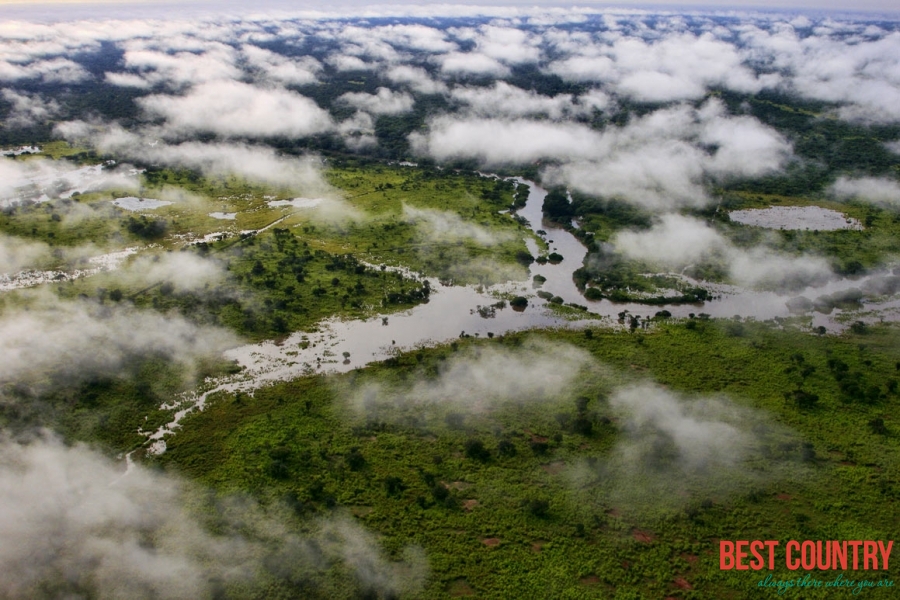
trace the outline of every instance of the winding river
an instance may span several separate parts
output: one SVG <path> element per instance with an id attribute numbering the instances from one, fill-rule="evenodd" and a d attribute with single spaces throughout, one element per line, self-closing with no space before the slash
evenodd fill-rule
<path id="1" fill-rule="evenodd" d="M 248 392 L 277 381 L 283 381 L 314 373 L 345 372 L 417 347 L 447 342 L 463 334 L 483 336 L 543 327 L 583 327 L 592 323 L 614 324 L 622 311 L 646 318 L 665 308 L 675 317 L 686 317 L 691 313 L 705 313 L 715 317 L 749 317 L 761 320 L 791 316 L 785 301 L 800 294 L 811 298 L 860 286 L 864 280 L 837 279 L 823 286 L 782 294 L 747 290 L 732 286 L 703 284 L 717 296 L 704 304 L 653 306 L 586 300 L 577 289 L 572 278 L 573 272 L 582 265 L 587 251 L 580 241 L 568 232 L 542 219 L 542 207 L 547 191 L 533 182 L 517 179 L 531 188 L 527 205 L 517 213 L 527 220 L 532 231 L 543 230 L 551 249 L 565 257 L 559 264 L 532 264 L 528 280 L 481 288 L 470 286 L 443 286 L 436 279 L 428 278 L 432 291 L 429 301 L 404 312 L 364 319 L 344 321 L 332 319 L 321 322 L 315 331 L 296 332 L 280 342 L 269 341 L 246 345 L 227 351 L 225 356 L 238 362 L 243 370 L 234 376 L 207 383 L 205 392 L 180 398 L 163 408 L 178 409 L 173 421 L 153 432 L 147 432 L 151 453 L 165 452 L 165 437 L 174 433 L 183 417 L 193 410 L 202 409 L 208 397 L 217 392 Z M 549 309 L 545 301 L 535 296 L 531 279 L 535 274 L 547 278 L 541 289 L 589 308 L 583 319 L 565 318 Z M 497 294 L 512 293 L 530 297 L 525 311 L 515 311 L 508 307 L 491 310 L 490 306 L 498 302 Z M 842 312 L 836 308 L 830 314 L 812 313 L 812 325 L 838 331 L 843 325 L 835 318 Z M 896 319 L 900 301 L 865 306 L 877 309 Z M 532 253 L 537 253 L 537 244 L 530 237 L 527 242 Z"/>

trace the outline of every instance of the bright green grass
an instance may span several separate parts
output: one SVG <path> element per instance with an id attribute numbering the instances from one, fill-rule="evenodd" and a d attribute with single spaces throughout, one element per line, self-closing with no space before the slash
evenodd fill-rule
<path id="1" fill-rule="evenodd" d="M 420 350 L 345 376 L 303 378 L 261 389 L 251 398 L 219 397 L 203 412 L 188 418 L 159 462 L 226 493 L 248 491 L 265 500 L 295 493 L 309 513 L 328 512 L 331 505 L 351 511 L 363 524 L 383 535 L 386 548 L 396 550 L 411 542 L 424 546 L 433 569 L 424 597 L 442 598 L 452 591 L 471 590 L 479 597 L 742 598 L 757 595 L 756 583 L 765 573 L 719 571 L 717 539 L 894 539 L 898 532 L 898 446 L 894 413 L 899 398 L 890 388 L 900 356 L 896 327 L 878 327 L 866 335 L 814 336 L 789 326 L 784 332 L 768 324 L 743 323 L 743 328 L 726 327 L 726 322 L 702 321 L 693 326 L 667 324 L 632 334 L 595 328 L 590 339 L 581 331 L 554 331 L 457 342 L 451 346 Z M 772 441 L 769 456 L 750 465 L 760 476 L 706 488 L 703 481 L 689 482 L 668 496 L 627 502 L 601 478 L 590 483 L 574 477 L 587 458 L 605 459 L 622 434 L 618 417 L 603 400 L 619 385 L 650 380 L 684 394 L 725 394 L 737 404 L 753 410 L 786 433 Z M 414 380 L 436 373 L 440 364 L 468 348 L 493 346 L 513 349 L 533 335 L 585 349 L 601 364 L 571 390 L 549 391 L 543 404 L 508 402 L 480 416 L 465 415 L 461 427 L 450 427 L 444 410 L 368 418 L 347 408 L 346 395 L 369 382 L 402 389 Z M 839 359 L 868 386 L 878 388 L 878 397 L 865 401 L 844 398 L 827 360 Z M 574 397 L 587 395 L 595 433 L 585 437 L 559 425 L 556 413 L 575 414 Z M 819 395 L 813 408 L 800 408 L 783 393 L 799 387 Z M 464 448 L 468 439 L 480 439 L 491 454 L 486 463 L 467 457 Z M 550 503 L 546 516 L 535 516 L 526 506 L 537 499 Z M 389 476 L 401 479 L 404 489 L 391 496 L 384 483 Z M 876 416 L 885 419 L 888 435 L 874 433 L 868 424 Z M 804 377 L 795 369 L 797 355 L 816 369 Z M 502 439 L 516 447 L 516 456 L 501 456 L 497 449 Z M 437 499 L 432 490 L 443 482 L 450 486 L 449 500 Z M 535 454 L 530 442 L 546 440 L 546 454 Z M 778 579 L 792 576 L 782 566 L 773 573 Z M 357 452 L 365 461 L 359 466 L 350 459 Z M 806 591 L 793 597 L 820 597 Z M 682 578 L 694 589 L 680 589 Z M 484 543 L 499 538 L 497 547 Z"/>

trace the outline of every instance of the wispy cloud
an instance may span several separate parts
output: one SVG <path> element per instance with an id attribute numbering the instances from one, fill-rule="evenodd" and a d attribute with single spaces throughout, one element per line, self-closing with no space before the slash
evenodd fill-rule
<path id="1" fill-rule="evenodd" d="M 681 269 L 704 262 L 709 262 L 724 266 L 733 282 L 749 286 L 768 285 L 783 286 L 802 286 L 827 279 L 832 272 L 827 262 L 822 258 L 807 256 L 790 256 L 778 253 L 762 246 L 750 248 L 737 248 L 720 233 L 700 220 L 676 214 L 664 214 L 651 229 L 644 231 L 626 231 L 616 234 L 612 241 L 613 247 L 625 256 L 647 262 L 653 265 Z"/>
<path id="2" fill-rule="evenodd" d="M 0 548 L 0 568 L 5 574 L 0 583 L 0 594 L 10 597 L 35 597 L 51 586 L 59 594 L 113 598 L 179 598 L 212 596 L 232 586 L 262 594 L 280 584 L 320 591 L 342 589 L 348 594 L 413 595 L 420 593 L 429 570 L 423 552 L 410 545 L 399 560 L 390 560 L 373 535 L 348 517 L 337 516 L 310 521 L 305 534 L 286 525 L 292 518 L 287 507 L 275 505 L 266 509 L 244 497 L 223 498 L 208 504 L 202 517 L 188 507 L 200 497 L 187 483 L 172 476 L 135 466 L 123 476 L 122 467 L 83 445 L 66 445 L 46 432 L 22 444 L 3 434 L 0 440 L 0 537 L 17 542 Z M 328 571 L 335 563 L 342 566 L 340 580 Z"/>

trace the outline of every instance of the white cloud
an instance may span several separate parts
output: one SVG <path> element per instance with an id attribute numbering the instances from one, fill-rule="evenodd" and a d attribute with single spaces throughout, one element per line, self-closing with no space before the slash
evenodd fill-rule
<path id="1" fill-rule="evenodd" d="M 413 99 L 408 93 L 396 92 L 384 87 L 379 87 L 374 95 L 362 92 L 347 92 L 336 99 L 340 103 L 344 103 L 366 112 L 376 115 L 380 114 L 395 115 L 410 112 L 415 104 Z"/>
<path id="2" fill-rule="evenodd" d="M 38 94 L 19 93 L 11 89 L 3 89 L 1 93 L 4 100 L 11 104 L 12 108 L 6 120 L 6 125 L 12 127 L 26 127 L 43 123 L 60 113 L 61 109 L 59 103 L 52 99 L 45 100 Z"/>
<path id="3" fill-rule="evenodd" d="M 545 70 L 570 80 L 604 82 L 621 94 L 646 102 L 664 102 L 702 98 L 710 87 L 721 86 L 743 92 L 758 92 L 768 81 L 757 77 L 743 62 L 743 58 L 734 45 L 717 39 L 711 34 L 672 33 L 657 40 L 648 41 L 633 37 L 619 38 L 609 45 L 589 45 L 579 49 L 569 47 L 578 54 L 550 63 Z"/>
<path id="4" fill-rule="evenodd" d="M 12 274 L 24 269 L 36 267 L 39 262 L 46 259 L 50 254 L 50 248 L 44 242 L 36 242 L 22 238 L 0 234 L 0 275 Z"/>
<path id="5" fill-rule="evenodd" d="M 532 339 L 518 349 L 491 346 L 471 349 L 454 355 L 443 364 L 437 377 L 422 378 L 413 383 L 391 388 L 374 385 L 367 385 L 354 391 L 350 398 L 351 405 L 360 411 L 376 411 L 383 407 L 389 407 L 388 412 L 379 416 L 389 419 L 394 408 L 413 408 L 426 415 L 436 407 L 442 410 L 459 409 L 472 413 L 484 412 L 509 401 L 545 401 L 557 393 L 564 393 L 593 362 L 589 354 L 573 346 Z"/>
<path id="6" fill-rule="evenodd" d="M 473 52 L 468 53 L 452 52 L 437 58 L 443 73 L 447 75 L 480 75 L 491 76 L 500 78 L 509 76 L 511 72 L 509 68 L 493 58 L 484 54 Z"/>
<path id="7" fill-rule="evenodd" d="M 283 579 L 318 594 L 327 590 L 354 588 L 355 595 L 412 596 L 420 593 L 429 569 L 423 553 L 412 546 L 405 549 L 402 560 L 390 560 L 372 535 L 349 518 L 340 516 L 308 522 L 304 535 L 289 530 L 283 523 L 291 518 L 285 508 L 277 505 L 265 509 L 247 499 L 221 498 L 214 504 L 173 476 L 135 466 L 123 476 L 121 467 L 81 444 L 70 446 L 47 434 L 21 444 L 4 437 L 0 442 L 0 538 L 16 541 L 0 546 L 0 595 L 7 597 L 34 597 L 44 595 L 48 587 L 68 597 L 129 598 L 196 598 L 216 595 L 217 585 L 236 585 L 245 592 L 264 594 L 274 580 Z M 329 567 L 341 564 L 342 581 L 330 580 Z M 208 512 L 201 517 L 188 507 L 201 502 Z M 212 523 L 218 533 L 212 534 L 204 523 Z"/>
<path id="8" fill-rule="evenodd" d="M 82 192 L 115 189 L 128 191 L 137 189 L 138 185 L 135 171 L 126 165 L 89 165 L 78 167 L 67 161 L 53 161 L 40 158 L 29 159 L 25 161 L 4 157 L 0 159 L 0 207 L 23 200 L 45 201 L 57 197 L 69 198 L 75 192 Z"/>
<path id="9" fill-rule="evenodd" d="M 541 160 L 560 161 L 560 166 L 545 168 L 543 176 L 548 183 L 569 185 L 587 194 L 622 198 L 658 211 L 680 206 L 700 206 L 708 201 L 704 186 L 705 177 L 724 178 L 756 176 L 778 170 L 791 153 L 790 145 L 780 134 L 750 117 L 728 115 L 720 101 L 713 98 L 698 109 L 684 105 L 655 111 L 624 126 L 597 131 L 583 125 L 567 122 L 441 117 L 431 121 L 427 133 L 410 135 L 414 151 L 442 160 L 473 157 L 488 165 L 511 163 L 526 164 Z"/>
<path id="10" fill-rule="evenodd" d="M 607 144 L 602 135 L 583 126 L 570 123 L 557 123 L 542 121 L 480 119 L 476 118 L 458 119 L 451 117 L 438 117 L 431 122 L 427 134 L 413 134 L 410 139 L 416 151 L 443 160 L 461 157 L 474 157 L 487 164 L 518 163 L 529 163 L 544 157 L 563 159 L 583 158 L 599 154 Z"/>
<path id="11" fill-rule="evenodd" d="M 260 71 L 264 77 L 271 80 L 293 85 L 304 85 L 318 82 L 318 74 L 322 69 L 321 63 L 313 57 L 308 56 L 292 59 L 252 45 L 245 45 L 241 50 L 249 66 Z"/>
<path id="12" fill-rule="evenodd" d="M 116 126 L 94 126 L 81 122 L 68 122 L 58 125 L 56 131 L 73 142 L 90 144 L 103 152 L 138 161 L 174 167 L 185 167 L 198 170 L 208 176 L 216 177 L 234 174 L 250 181 L 289 189 L 308 196 L 317 197 L 333 195 L 333 190 L 321 175 L 321 161 L 312 157 L 293 157 L 279 156 L 271 148 L 237 143 L 215 143 L 185 142 L 178 144 L 169 144 L 128 131 Z"/>
<path id="13" fill-rule="evenodd" d="M 197 53 L 185 51 L 173 53 L 142 49 L 127 50 L 124 55 L 125 66 L 132 72 L 121 73 L 107 72 L 105 76 L 107 81 L 114 85 L 144 88 L 165 85 L 177 88 L 212 81 L 238 79 L 242 72 L 235 66 L 236 54 L 231 47 L 218 44 L 201 53 Z"/>
<path id="14" fill-rule="evenodd" d="M 374 66 L 355 56 L 341 55 L 332 55 L 327 58 L 326 62 L 338 71 L 358 71 L 371 70 Z"/>
<path id="15" fill-rule="evenodd" d="M 294 92 L 277 88 L 265 88 L 234 81 L 217 81 L 197 85 L 183 96 L 153 95 L 139 99 L 138 103 L 148 114 L 166 119 L 166 127 L 178 133 L 209 132 L 228 137 L 303 137 L 331 130 L 334 126 L 328 113 L 320 108 L 310 99 Z"/>
<path id="16" fill-rule="evenodd" d="M 612 243 L 615 249 L 630 258 L 655 263 L 663 263 L 671 267 L 682 267 L 702 260 L 717 252 L 721 253 L 727 244 L 726 240 L 716 231 L 697 219 L 676 214 L 667 214 L 660 217 L 660 223 L 646 231 L 621 231 L 613 238 Z"/>
<path id="17" fill-rule="evenodd" d="M 543 115 L 555 120 L 567 117 L 589 114 L 594 107 L 603 108 L 609 100 L 602 92 L 596 91 L 581 97 L 582 103 L 577 102 L 571 94 L 562 94 L 551 97 L 538 94 L 533 91 L 527 91 L 499 80 L 492 87 L 456 87 L 450 93 L 451 98 L 468 106 L 471 114 L 484 117 L 517 117 Z"/>
<path id="18" fill-rule="evenodd" d="M 854 120 L 885 122 L 900 120 L 900 32 L 872 32 L 876 38 L 847 38 L 829 28 L 818 30 L 816 34 L 804 37 L 788 26 L 776 26 L 769 30 L 750 25 L 741 36 L 747 47 L 746 53 L 749 59 L 767 63 L 785 74 L 783 88 L 807 98 L 845 104 L 838 111 L 842 117 Z"/>
<path id="19" fill-rule="evenodd" d="M 659 515 L 714 497 L 720 498 L 777 480 L 795 478 L 805 473 L 799 462 L 803 457 L 799 451 L 784 451 L 785 447 L 800 448 L 796 435 L 775 423 L 765 414 L 745 407 L 723 396 L 687 396 L 674 393 L 651 384 L 639 384 L 618 389 L 609 397 L 608 406 L 616 416 L 620 431 L 612 448 L 601 457 L 584 462 L 570 473 L 572 483 L 582 494 L 582 502 L 600 501 L 603 506 L 611 505 L 628 515 Z"/>
<path id="20" fill-rule="evenodd" d="M 418 208 L 403 204 L 403 215 L 407 222 L 416 223 L 423 229 L 423 238 L 430 242 L 442 242 L 462 240 L 471 240 L 480 245 L 490 246 L 513 238 L 509 233 L 496 233 L 478 225 L 465 221 L 457 213 L 424 208 Z"/>
<path id="21" fill-rule="evenodd" d="M 829 194 L 839 199 L 848 199 L 855 198 L 886 205 L 900 206 L 900 182 L 892 179 L 871 177 L 855 179 L 841 176 L 828 190 Z"/>
<path id="22" fill-rule="evenodd" d="M 202 290 L 221 283 L 225 276 L 225 271 L 221 263 L 208 258 L 204 258 L 189 252 L 167 252 L 163 254 L 150 256 L 146 255 L 138 257 L 124 270 L 116 274 L 120 278 L 131 280 L 138 280 L 147 284 L 168 283 L 174 286 L 175 292 L 188 292 Z"/>
<path id="23" fill-rule="evenodd" d="M 717 231 L 699 220 L 675 214 L 661 215 L 658 223 L 647 231 L 626 231 L 616 234 L 612 241 L 614 249 L 628 257 L 671 268 L 682 268 L 707 260 L 725 265 L 733 281 L 746 286 L 787 284 L 793 286 L 822 280 L 832 274 L 827 262 L 821 258 L 788 256 L 780 254 L 763 247 L 744 249 L 736 247 Z"/>
<path id="24" fill-rule="evenodd" d="M 63 58 L 54 58 L 45 60 L 39 60 L 26 64 L 19 64 L 0 60 L 0 81 L 15 81 L 33 79 L 39 79 L 46 83 L 52 83 L 71 84 L 83 82 L 91 78 L 90 74 L 80 65 L 71 60 Z"/>
<path id="25" fill-rule="evenodd" d="M 381 39 L 396 46 L 417 50 L 435 53 L 452 51 L 456 49 L 457 45 L 448 40 L 445 32 L 440 29 L 418 24 L 402 24 L 377 27 L 373 28 L 372 33 Z"/>
<path id="26" fill-rule="evenodd" d="M 511 65 L 537 62 L 540 57 L 540 51 L 538 47 L 540 39 L 536 36 L 515 27 L 501 27 L 490 25 L 486 25 L 479 28 L 478 33 L 473 36 L 477 49 L 481 54 Z"/>
<path id="27" fill-rule="evenodd" d="M 48 372 L 63 373 L 74 379 L 97 373 L 113 374 L 131 358 L 148 354 L 165 356 L 188 367 L 198 355 L 214 355 L 238 342 L 231 333 L 222 329 L 198 326 L 176 315 L 164 315 L 151 311 L 139 311 L 124 305 L 102 306 L 87 302 L 65 302 L 49 296 L 38 296 L 27 309 L 7 310 L 0 319 L 0 353 L 4 358 L 0 371 L 0 381 L 17 381 L 32 376 L 40 378 Z"/>
<path id="28" fill-rule="evenodd" d="M 385 73 L 385 77 L 395 84 L 406 84 L 414 91 L 424 94 L 433 94 L 446 93 L 448 89 L 446 85 L 442 82 L 432 79 L 424 68 L 405 65 L 399 65 L 389 68 Z"/>

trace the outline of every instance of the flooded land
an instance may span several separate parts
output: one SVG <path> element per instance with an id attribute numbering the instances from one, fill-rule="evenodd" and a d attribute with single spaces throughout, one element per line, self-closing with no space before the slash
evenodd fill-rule
<path id="1" fill-rule="evenodd" d="M 837 211 L 817 206 L 774 206 L 767 208 L 730 211 L 729 216 L 732 221 L 746 225 L 774 229 L 824 231 L 830 231 L 844 229 L 861 229 L 863 225 L 857 220 Z"/>
<path id="2" fill-rule="evenodd" d="M 755 597 L 770 579 L 785 597 L 833 598 L 822 556 L 800 557 L 822 589 L 789 590 L 799 572 L 783 560 L 785 544 L 862 545 L 887 549 L 862 579 L 843 569 L 868 599 L 891 598 L 899 562 L 886 560 L 900 527 L 900 21 L 882 10 L 767 11 L 503 5 L 331 6 L 273 1 L 131 2 L 15 3 L 0 34 L 0 598 L 411 600 L 542 598 L 709 600 Z M 761 571 L 722 568 L 730 539 L 775 542 L 775 561 Z"/>

